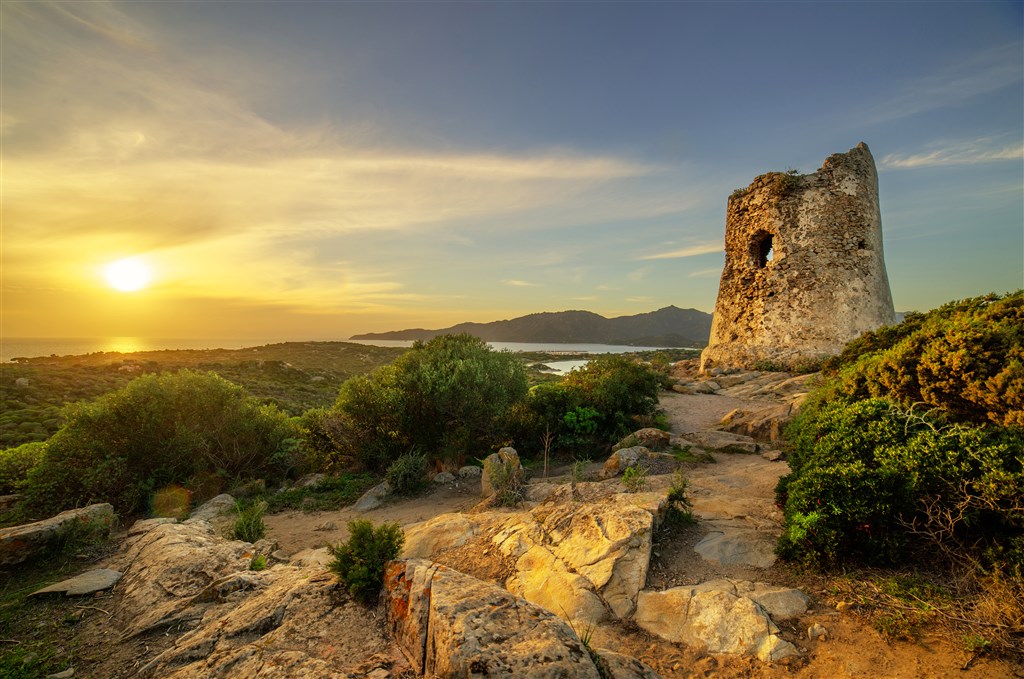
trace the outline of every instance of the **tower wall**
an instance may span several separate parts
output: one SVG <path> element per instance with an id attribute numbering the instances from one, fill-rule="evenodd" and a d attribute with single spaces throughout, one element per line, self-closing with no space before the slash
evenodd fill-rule
<path id="1" fill-rule="evenodd" d="M 812 363 L 839 352 L 845 343 L 866 331 L 896 322 L 884 261 L 877 175 L 872 154 L 862 142 L 848 153 L 831 155 L 814 174 L 770 173 L 757 177 L 747 188 L 736 192 L 728 200 L 726 228 L 726 260 L 721 279 L 708 347 L 702 353 L 701 370 L 713 368 L 752 368 L 763 361 L 791 368 Z"/>

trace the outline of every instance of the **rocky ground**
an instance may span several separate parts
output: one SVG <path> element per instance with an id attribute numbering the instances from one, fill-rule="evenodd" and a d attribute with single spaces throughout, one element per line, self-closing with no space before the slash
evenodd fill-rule
<path id="1" fill-rule="evenodd" d="M 779 425 L 799 404 L 811 377 L 750 373 L 699 380 L 683 365 L 675 390 L 662 398 L 677 445 L 713 461 L 682 464 L 697 524 L 672 528 L 666 520 L 666 493 L 677 478 L 653 472 L 640 492 L 627 493 L 618 478 L 600 479 L 601 463 L 591 466 L 592 481 L 572 485 L 566 476 L 530 480 L 525 504 L 512 510 L 480 506 L 479 481 L 456 478 L 420 498 L 390 501 L 360 517 L 401 522 L 408 533 L 404 557 L 389 573 L 386 606 L 372 610 L 354 603 L 325 568 L 325 544 L 343 540 L 354 509 L 316 514 L 286 513 L 268 517 L 270 543 L 254 545 L 220 539 L 216 509 L 182 523 L 151 522 L 132 527 L 121 551 L 103 565 L 125 574 L 118 583 L 91 598 L 79 629 L 83 660 L 76 677 L 158 677 L 257 676 L 384 678 L 446 672 L 466 659 L 481 676 L 558 676 L 597 676 L 595 666 L 578 639 L 585 635 L 614 677 L 961 677 L 970 655 L 937 639 L 923 638 L 914 643 L 888 643 L 852 608 L 842 605 L 814 576 L 802 576 L 776 561 L 772 549 L 782 518 L 773 501 L 774 482 L 789 469 L 774 453 Z M 654 472 L 673 468 L 654 437 L 645 449 L 625 448 L 618 457 L 647 460 Z M 1019 668 L 980 657 L 970 664 L 970 677 L 1013 677 Z M 267 571 L 249 571 L 250 558 L 259 551 L 277 555 Z"/>

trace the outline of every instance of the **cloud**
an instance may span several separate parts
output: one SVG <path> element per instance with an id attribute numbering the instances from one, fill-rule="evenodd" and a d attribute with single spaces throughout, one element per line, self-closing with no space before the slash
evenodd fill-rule
<path id="1" fill-rule="evenodd" d="M 963 142 L 931 144 L 932 149 L 910 154 L 889 154 L 882 158 L 879 165 L 883 169 L 913 169 L 927 167 L 958 165 L 972 165 L 1010 160 L 1024 160 L 1024 143 L 1018 142 L 999 144 L 992 138 L 981 138 Z"/>
<path id="2" fill-rule="evenodd" d="M 722 267 L 715 267 L 692 272 L 688 274 L 687 278 L 697 278 L 714 277 L 719 276 L 722 272 Z"/>
<path id="3" fill-rule="evenodd" d="M 540 284 L 519 280 L 511 279 L 513 280 L 507 280 L 501 281 L 506 285 L 516 287 L 541 287 Z"/>
<path id="4" fill-rule="evenodd" d="M 1022 79 L 1022 71 L 1020 66 L 1021 42 L 1016 42 L 991 48 L 967 59 L 961 60 L 938 71 L 906 85 L 901 93 L 877 105 L 860 117 L 859 124 L 863 124 L 865 115 L 869 122 L 883 122 L 957 104 L 1020 83 Z"/>
<path id="5" fill-rule="evenodd" d="M 693 245 L 680 249 L 637 257 L 636 259 L 643 260 L 654 260 L 684 258 L 722 252 L 724 248 L 723 244 L 719 242 L 713 242 Z"/>

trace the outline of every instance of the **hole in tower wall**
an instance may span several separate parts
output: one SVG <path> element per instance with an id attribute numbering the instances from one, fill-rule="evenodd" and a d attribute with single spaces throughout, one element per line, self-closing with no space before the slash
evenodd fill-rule
<path id="1" fill-rule="evenodd" d="M 752 250 L 757 268 L 765 268 L 770 261 L 773 261 L 774 256 L 773 243 L 773 236 L 769 233 L 764 233 L 756 237 Z"/>

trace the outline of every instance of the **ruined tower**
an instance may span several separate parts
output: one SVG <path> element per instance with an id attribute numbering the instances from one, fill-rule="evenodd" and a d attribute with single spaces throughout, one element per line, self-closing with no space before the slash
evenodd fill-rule
<path id="1" fill-rule="evenodd" d="M 884 260 L 876 167 L 868 146 L 862 142 L 848 152 L 830 156 L 814 174 L 770 173 L 759 176 L 745 189 L 737 190 L 728 200 L 726 227 L 726 262 L 721 278 L 709 343 L 701 358 L 701 368 L 751 368 L 762 362 L 790 368 L 811 364 L 840 351 L 846 342 L 865 332 L 896 321 Z"/>

